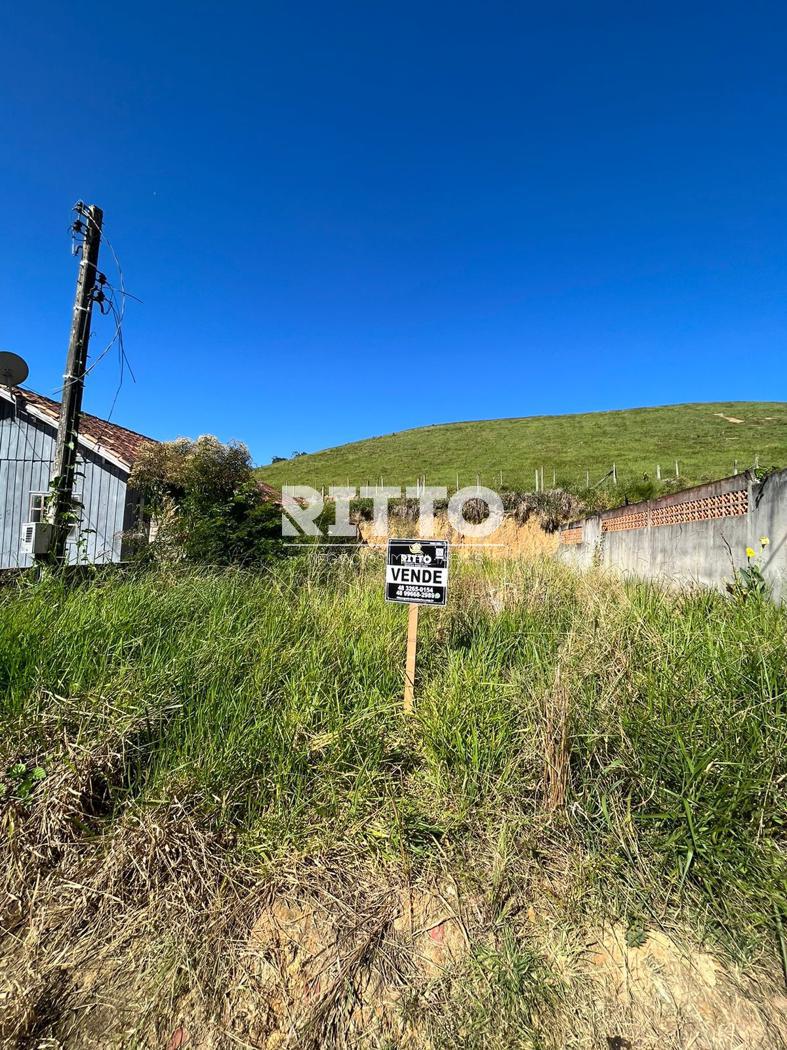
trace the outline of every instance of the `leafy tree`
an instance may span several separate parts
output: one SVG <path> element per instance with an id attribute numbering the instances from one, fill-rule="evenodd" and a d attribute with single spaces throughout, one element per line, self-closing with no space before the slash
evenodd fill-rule
<path id="1" fill-rule="evenodd" d="M 285 553 L 281 537 L 279 508 L 271 502 L 254 478 L 249 450 L 240 443 L 224 444 L 214 436 L 206 435 L 193 440 L 185 439 L 162 443 L 145 450 L 135 465 L 130 482 L 143 498 L 148 511 L 158 526 L 152 550 L 154 555 L 163 558 L 213 564 L 262 564 Z"/>

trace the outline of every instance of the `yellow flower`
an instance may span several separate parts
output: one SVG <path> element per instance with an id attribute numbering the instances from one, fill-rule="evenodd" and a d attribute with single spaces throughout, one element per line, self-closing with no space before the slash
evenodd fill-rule
<path id="1" fill-rule="evenodd" d="M 765 548 L 765 547 L 769 545 L 769 538 L 766 536 L 762 536 L 761 535 L 760 540 L 761 547 Z"/>
<path id="2" fill-rule="evenodd" d="M 749 559 L 754 558 L 756 553 L 753 548 L 749 547 L 747 547 L 745 552 L 748 560 Z"/>

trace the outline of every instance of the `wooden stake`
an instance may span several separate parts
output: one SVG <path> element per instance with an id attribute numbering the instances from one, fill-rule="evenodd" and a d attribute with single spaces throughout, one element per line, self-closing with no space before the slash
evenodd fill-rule
<path id="1" fill-rule="evenodd" d="M 417 645 L 417 634 L 419 610 L 419 605 L 410 603 L 408 607 L 408 627 L 405 676 L 404 705 L 405 713 L 409 714 L 413 712 L 414 698 L 414 688 Z"/>

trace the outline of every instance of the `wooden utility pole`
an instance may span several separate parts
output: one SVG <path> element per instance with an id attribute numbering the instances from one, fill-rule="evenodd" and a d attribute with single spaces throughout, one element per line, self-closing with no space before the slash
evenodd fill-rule
<path id="1" fill-rule="evenodd" d="M 63 562 L 68 533 L 72 524 L 73 492 L 76 465 L 77 443 L 87 360 L 94 292 L 96 286 L 97 266 L 103 218 L 103 211 L 95 205 L 84 206 L 81 202 L 75 207 L 78 215 L 85 224 L 63 388 L 53 472 L 50 483 L 51 497 L 48 519 L 54 527 L 49 558 L 56 563 Z"/>

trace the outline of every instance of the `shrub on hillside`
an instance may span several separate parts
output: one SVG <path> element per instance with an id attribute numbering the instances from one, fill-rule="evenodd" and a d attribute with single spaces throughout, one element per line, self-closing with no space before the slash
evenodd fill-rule
<path id="1" fill-rule="evenodd" d="M 280 527 L 280 512 L 254 478 L 249 450 L 239 443 L 224 444 L 211 434 L 193 440 L 185 439 L 162 443 L 145 450 L 136 464 L 129 483 L 143 498 L 145 507 L 157 526 L 151 552 L 158 558 L 222 565 L 231 564 L 262 564 L 284 553 Z"/>
<path id="2" fill-rule="evenodd" d="M 578 497 L 564 489 L 557 488 L 539 492 L 518 492 L 510 491 L 503 493 L 503 502 L 507 514 L 511 514 L 518 523 L 523 524 L 534 516 L 545 532 L 554 532 L 565 522 L 576 518 L 584 512 L 585 506 Z"/>

